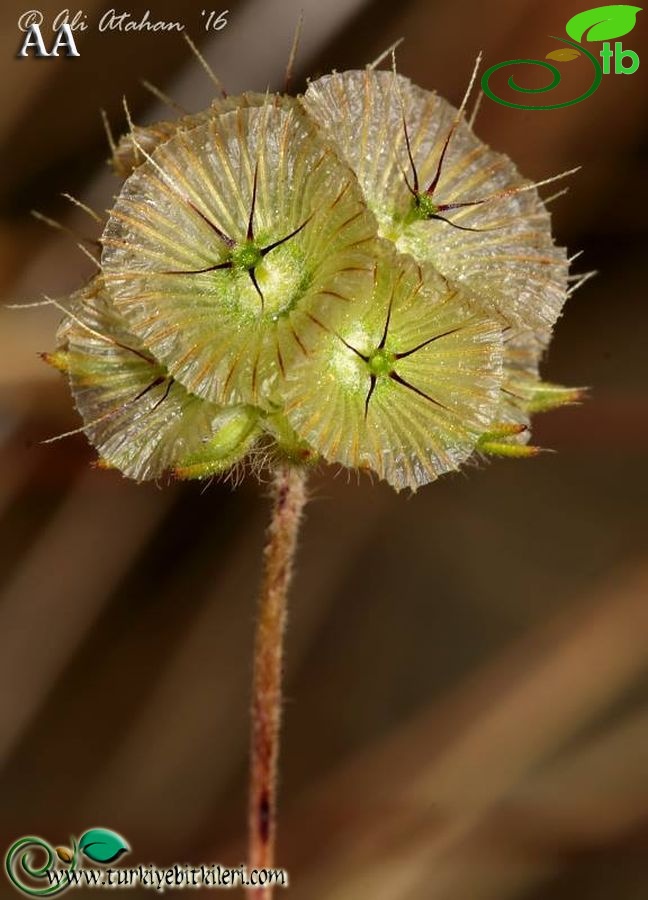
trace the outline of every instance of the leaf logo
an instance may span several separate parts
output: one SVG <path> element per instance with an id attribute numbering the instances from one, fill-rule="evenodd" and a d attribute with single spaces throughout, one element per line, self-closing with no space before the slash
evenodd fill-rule
<path id="1" fill-rule="evenodd" d="M 608 5 L 587 10 L 577 14 L 570 19 L 566 26 L 566 32 L 573 40 L 580 42 L 584 39 L 591 41 L 606 41 L 616 39 L 632 31 L 636 23 L 636 15 L 643 8 L 627 5 Z"/>
<path id="2" fill-rule="evenodd" d="M 603 74 L 609 74 L 611 57 L 615 60 L 615 73 L 632 74 L 639 66 L 639 55 L 631 50 L 624 50 L 620 42 L 615 43 L 614 51 L 610 47 L 609 41 L 619 38 L 633 30 L 640 7 L 622 4 L 615 4 L 582 11 L 571 18 L 565 26 L 569 39 L 549 35 L 567 46 L 546 53 L 545 60 L 522 59 L 510 60 L 493 65 L 482 75 L 481 88 L 488 97 L 498 103 L 516 109 L 552 110 L 576 104 L 588 98 L 600 85 Z M 593 66 L 594 76 L 588 89 L 575 99 L 553 104 L 533 105 L 522 103 L 514 103 L 497 96 L 489 86 L 489 78 L 501 68 L 521 64 L 540 66 L 551 72 L 552 80 L 548 85 L 538 88 L 527 88 L 517 84 L 513 76 L 509 77 L 508 84 L 513 90 L 528 94 L 541 94 L 552 90 L 561 82 L 561 73 L 552 62 L 569 62 L 584 55 Z M 605 63 L 603 68 L 594 54 L 583 46 L 583 41 L 605 42 L 600 55 Z"/>
<path id="3" fill-rule="evenodd" d="M 120 856 L 131 849 L 127 842 L 117 833 L 108 829 L 100 828 L 96 828 L 86 831 L 79 840 L 79 848 L 87 858 L 95 862 L 105 864 L 113 862 Z"/>

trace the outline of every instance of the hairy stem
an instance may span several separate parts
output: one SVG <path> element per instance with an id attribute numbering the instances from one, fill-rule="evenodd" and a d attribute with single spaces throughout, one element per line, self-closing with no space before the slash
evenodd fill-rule
<path id="1" fill-rule="evenodd" d="M 287 595 L 291 578 L 300 520 L 306 497 L 304 470 L 286 465 L 276 470 L 273 488 L 273 509 L 264 552 L 264 568 L 260 595 L 254 654 L 249 814 L 249 839 L 248 862 L 251 869 L 273 867 L 276 829 L 276 799 L 282 695 L 283 640 L 285 628 Z M 272 896 L 272 886 L 250 890 L 253 896 L 269 900 Z"/>

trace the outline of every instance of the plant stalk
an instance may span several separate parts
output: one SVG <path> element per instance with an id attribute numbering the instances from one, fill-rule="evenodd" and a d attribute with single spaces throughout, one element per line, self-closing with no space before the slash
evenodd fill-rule
<path id="1" fill-rule="evenodd" d="M 264 551 L 264 563 L 255 636 L 250 774 L 248 866 L 257 869 L 273 867 L 275 856 L 278 763 L 282 702 L 283 649 L 288 589 L 290 584 L 301 516 L 306 499 L 306 470 L 286 464 L 276 471 L 273 486 L 273 508 Z M 272 886 L 250 888 L 250 895 L 268 900 L 272 897 Z"/>

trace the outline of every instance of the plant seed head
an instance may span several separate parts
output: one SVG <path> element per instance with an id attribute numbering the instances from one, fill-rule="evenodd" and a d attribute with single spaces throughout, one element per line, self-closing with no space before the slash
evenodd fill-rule
<path id="1" fill-rule="evenodd" d="M 527 458 L 539 450 L 528 444 L 530 414 L 581 399 L 582 391 L 540 382 L 539 363 L 568 293 L 566 252 L 554 246 L 548 214 L 534 186 L 521 177 L 509 159 L 483 145 L 451 105 L 393 72 L 370 70 L 332 74 L 311 82 L 303 99 L 256 94 L 216 99 L 206 111 L 144 128 L 136 126 L 114 146 L 113 166 L 125 180 L 102 234 L 101 273 L 70 299 L 54 351 L 42 358 L 67 374 L 85 432 L 99 453 L 100 464 L 140 481 L 172 474 L 184 480 L 238 472 L 245 461 L 256 471 L 280 458 L 298 466 L 321 459 L 376 473 L 398 489 L 413 490 L 462 465 L 474 454 Z"/>

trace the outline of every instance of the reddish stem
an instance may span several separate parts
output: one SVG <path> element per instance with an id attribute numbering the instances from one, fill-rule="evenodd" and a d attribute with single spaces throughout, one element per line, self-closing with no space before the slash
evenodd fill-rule
<path id="1" fill-rule="evenodd" d="M 273 488 L 273 509 L 264 552 L 264 568 L 259 603 L 254 654 L 249 814 L 249 839 L 248 866 L 257 869 L 273 867 L 276 835 L 277 781 L 282 697 L 283 644 L 286 619 L 287 594 L 291 579 L 298 532 L 306 495 L 304 470 L 287 465 L 276 471 Z M 272 886 L 250 888 L 250 895 L 260 900 L 272 900 Z"/>

